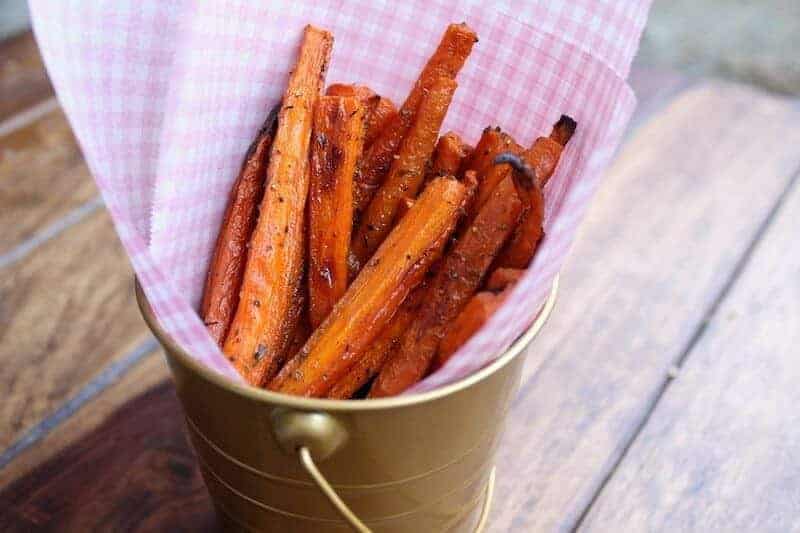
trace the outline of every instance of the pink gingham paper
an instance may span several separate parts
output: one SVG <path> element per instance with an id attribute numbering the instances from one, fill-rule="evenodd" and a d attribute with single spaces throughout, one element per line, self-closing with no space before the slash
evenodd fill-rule
<path id="1" fill-rule="evenodd" d="M 532 322 L 564 261 L 584 212 L 618 144 L 636 102 L 626 79 L 651 0 L 579 0 L 478 2 L 473 0 L 339 1 L 147 0 L 30 0 L 34 30 L 59 99 L 69 119 L 144 290 L 162 326 L 195 358 L 232 379 L 241 380 L 210 338 L 196 312 L 206 270 L 230 188 L 250 142 L 269 109 L 280 97 L 296 55 L 303 26 L 309 22 L 334 32 L 335 44 L 327 82 L 359 81 L 400 103 L 449 22 L 466 21 L 481 37 L 458 80 L 459 87 L 442 131 L 452 129 L 474 143 L 485 125 L 500 125 L 526 146 L 545 133 L 563 112 L 577 120 L 579 126 L 546 190 L 546 236 L 527 274 L 489 323 L 442 368 L 413 389 L 420 392 L 459 379 L 496 358 Z"/>

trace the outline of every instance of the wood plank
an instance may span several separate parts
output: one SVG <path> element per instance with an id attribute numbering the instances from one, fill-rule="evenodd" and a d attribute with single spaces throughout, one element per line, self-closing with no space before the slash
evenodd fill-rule
<path id="1" fill-rule="evenodd" d="M 67 448 L 76 443 L 110 419 L 115 411 L 137 396 L 169 379 L 169 374 L 162 350 L 158 349 L 151 352 L 140 360 L 115 383 L 104 390 L 92 400 L 79 409 L 75 414 L 20 454 L 0 472 L 0 490 Z M 182 420 L 176 420 L 176 426 L 180 427 Z"/>
<path id="2" fill-rule="evenodd" d="M 680 357 L 766 217 L 800 164 L 800 118 L 796 104 L 741 87 L 713 82 L 688 90 L 641 128 L 623 150 L 593 204 L 561 280 L 559 302 L 541 338 L 536 341 L 524 373 L 524 383 L 510 417 L 506 438 L 498 459 L 498 489 L 491 531 L 540 531 L 571 529 L 652 406 L 669 368 Z"/>
<path id="3" fill-rule="evenodd" d="M 31 106 L 52 96 L 53 90 L 46 72 L 36 43 L 32 33 L 29 31 L 0 42 L 0 121 L 5 119 Z"/>
<path id="4" fill-rule="evenodd" d="M 741 274 L 688 358 L 676 380 L 672 382 L 634 444 L 585 519 L 583 531 L 613 531 L 624 527 L 626 531 L 738 531 L 783 532 L 800 530 L 800 478 L 797 471 L 800 464 L 800 361 L 797 356 L 800 340 L 800 249 L 797 245 L 797 220 L 800 215 L 800 188 L 796 185 Z"/>
<path id="5" fill-rule="evenodd" d="M 0 406 L 0 449 L 4 448 L 79 390 L 108 363 L 119 358 L 146 339 L 149 334 L 134 302 L 132 272 L 106 212 L 101 210 L 39 248 L 35 253 L 0 271 L 0 383 L 4 392 L 4 400 Z"/>
<path id="6" fill-rule="evenodd" d="M 94 531 L 215 531 L 219 529 L 193 453 L 182 430 L 184 422 L 171 383 L 163 383 L 128 402 L 87 435 L 8 487 L 0 495 L 0 531 L 14 532 L 41 531 L 77 532 Z"/>
<path id="7" fill-rule="evenodd" d="M 55 223 L 67 214 L 97 197 L 97 191 L 66 118 L 60 110 L 56 110 L 21 128 L 0 138 L 0 227 L 4 228 L 0 236 L 0 257 L 45 227 Z"/>

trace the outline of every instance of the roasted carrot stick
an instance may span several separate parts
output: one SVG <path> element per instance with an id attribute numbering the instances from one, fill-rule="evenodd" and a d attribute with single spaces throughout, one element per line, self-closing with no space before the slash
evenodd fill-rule
<path id="1" fill-rule="evenodd" d="M 326 94 L 332 96 L 353 96 L 359 98 L 366 109 L 365 118 L 366 123 L 365 128 L 364 142 L 363 144 L 364 148 L 368 148 L 382 130 L 395 116 L 398 112 L 394 104 L 388 98 L 378 95 L 367 86 L 352 84 L 333 84 L 328 87 Z"/>
<path id="2" fill-rule="evenodd" d="M 503 132 L 498 132 L 497 138 L 490 135 L 485 143 L 486 147 L 481 149 L 480 153 L 474 156 L 470 164 L 478 176 L 479 184 L 472 210 L 468 215 L 464 222 L 469 223 L 488 200 L 494 188 L 510 174 L 511 170 L 508 165 L 493 165 L 494 158 L 501 152 L 521 153 L 523 149 L 512 137 Z M 479 143 L 476 152 L 481 148 Z"/>
<path id="3" fill-rule="evenodd" d="M 258 217 L 258 205 L 263 198 L 265 174 L 269 159 L 269 152 L 274 136 L 279 106 L 274 106 L 248 150 L 238 177 L 232 188 L 207 275 L 200 311 L 201 316 L 211 336 L 218 345 L 222 346 L 239 301 L 239 292 L 244 272 L 247 252 L 247 245 Z"/>
<path id="4" fill-rule="evenodd" d="M 414 198 L 423 182 L 425 167 L 433 152 L 439 130 L 456 88 L 456 82 L 450 78 L 440 78 L 423 97 L 414 122 L 402 144 L 399 152 L 391 167 L 389 174 L 365 212 L 354 234 L 351 246 L 351 251 L 357 263 L 363 265 L 391 230 L 402 198 Z"/>
<path id="5" fill-rule="evenodd" d="M 374 105 L 367 119 L 365 139 L 365 147 L 369 148 L 381 134 L 383 130 L 400 115 L 395 105 L 389 98 L 381 96 Z"/>
<path id="6" fill-rule="evenodd" d="M 465 158 L 462 162 L 459 172 L 462 174 L 467 170 L 475 170 L 480 181 L 483 176 L 492 166 L 494 157 L 498 154 L 504 151 L 513 150 L 518 146 L 511 136 L 504 132 L 498 127 L 487 127 L 484 130 L 478 143 L 472 151 L 469 157 Z"/>
<path id="7" fill-rule="evenodd" d="M 399 309 L 373 342 L 366 350 L 363 355 L 329 391 L 326 397 L 336 399 L 345 399 L 350 398 L 378 373 L 385 361 L 399 346 L 399 339 L 412 321 L 424 295 L 424 286 L 420 285 L 408 296 Z"/>
<path id="8" fill-rule="evenodd" d="M 497 267 L 527 268 L 543 235 L 544 203 L 543 188 L 554 172 L 566 143 L 569 141 L 576 128 L 576 123 L 570 118 L 564 115 L 553 127 L 550 137 L 541 137 L 536 140 L 530 149 L 522 154 L 522 159 L 533 172 L 533 179 L 524 177 L 518 170 L 514 172 L 518 190 L 526 206 L 521 222 L 514 235 L 497 259 Z M 559 144 L 563 140 L 565 144 Z"/>
<path id="9" fill-rule="evenodd" d="M 397 214 L 395 218 L 395 222 L 399 222 L 410 210 L 413 206 L 416 200 L 408 198 L 403 198 L 398 206 L 398 210 Z"/>
<path id="10" fill-rule="evenodd" d="M 428 289 L 415 319 L 403 336 L 399 350 L 386 361 L 371 388 L 369 397 L 393 396 L 400 393 L 424 377 L 433 359 L 446 328 L 458 315 L 479 286 L 492 261 L 517 224 L 522 207 L 512 180 L 507 178 L 496 188 L 491 197 L 471 225 L 446 255 Z"/>
<path id="11" fill-rule="evenodd" d="M 439 345 L 434 366 L 438 368 L 444 365 L 451 356 L 477 332 L 500 306 L 505 299 L 506 293 L 497 294 L 485 291 L 476 294 L 472 297 L 458 316 L 447 328 L 446 332 Z"/>
<path id="12" fill-rule="evenodd" d="M 444 175 L 457 176 L 462 161 L 467 154 L 466 150 L 468 148 L 457 134 L 451 131 L 440 137 L 437 143 L 433 156 L 431 167 L 429 173 L 431 177 Z"/>
<path id="13" fill-rule="evenodd" d="M 440 248 L 449 238 L 455 226 L 464 193 L 464 186 L 456 180 L 440 177 L 428 185 L 410 211 L 387 238 L 319 328 L 315 330 L 301 351 L 287 363 L 268 387 L 283 393 L 317 397 L 325 395 L 363 355 L 365 350 L 388 322 L 411 291 L 422 280 Z"/>
<path id="14" fill-rule="evenodd" d="M 352 226 L 352 208 L 353 180 L 364 139 L 364 105 L 355 97 L 324 96 L 319 98 L 314 114 L 314 127 L 311 144 L 311 157 L 309 169 L 308 227 L 309 265 L 308 276 L 310 325 L 314 330 L 329 313 L 335 303 L 344 293 L 347 287 L 348 275 L 347 255 L 349 250 Z"/>
<path id="15" fill-rule="evenodd" d="M 252 236 L 237 310 L 224 345 L 224 352 L 249 383 L 262 386 L 275 374 L 283 362 L 297 319 L 297 298 L 304 265 L 304 218 L 308 184 L 307 166 L 314 105 L 325 77 L 334 38 L 329 32 L 310 26 L 306 26 L 298 60 L 284 95 L 267 171 L 265 195 L 260 205 L 260 215 Z"/>
<path id="16" fill-rule="evenodd" d="M 490 274 L 485 284 L 485 289 L 494 292 L 501 291 L 510 286 L 515 285 L 525 273 L 525 269 L 507 268 L 498 268 Z"/>
<path id="17" fill-rule="evenodd" d="M 424 93 L 428 91 L 439 78 L 444 77 L 455 79 L 478 39 L 476 33 L 463 23 L 449 25 L 436 50 L 426 64 L 398 113 L 370 145 L 363 160 L 359 180 L 357 184 L 355 200 L 356 211 L 360 212 L 367 207 L 375 191 L 383 180 L 392 165 L 393 158 L 412 123 L 415 121 L 417 110 Z"/>

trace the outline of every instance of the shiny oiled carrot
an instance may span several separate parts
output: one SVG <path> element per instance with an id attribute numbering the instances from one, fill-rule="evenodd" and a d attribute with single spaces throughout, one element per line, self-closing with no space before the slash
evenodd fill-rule
<path id="1" fill-rule="evenodd" d="M 240 173 L 232 188 L 207 275 L 200 310 L 200 314 L 211 336 L 219 346 L 223 344 L 239 301 L 239 294 L 245 267 L 247 252 L 247 245 L 258 217 L 258 206 L 263 196 L 266 171 L 269 159 L 269 153 L 274 135 L 279 106 L 274 107 L 248 150 Z"/>
<path id="2" fill-rule="evenodd" d="M 352 227 L 352 205 L 353 181 L 364 138 L 364 107 L 357 97 L 324 96 L 319 98 L 314 114 L 314 127 L 311 140 L 311 156 L 309 168 L 308 225 L 308 262 L 309 320 L 312 328 L 318 327 L 347 288 L 348 276 L 348 257 Z"/>
<path id="3" fill-rule="evenodd" d="M 457 176 L 462 161 L 467 154 L 468 148 L 457 134 L 451 131 L 441 136 L 438 141 L 433 155 L 433 159 L 429 173 L 430 177 L 448 175 L 453 176 Z"/>
<path id="4" fill-rule="evenodd" d="M 439 345 L 434 365 L 437 368 L 443 366 L 451 356 L 479 330 L 504 301 L 506 293 L 480 292 L 472 297 L 454 321 L 446 327 L 446 332 Z"/>
<path id="5" fill-rule="evenodd" d="M 524 269 L 508 268 L 498 268 L 491 273 L 487 279 L 484 287 L 486 290 L 495 292 L 504 290 L 504 289 L 517 283 L 521 277 L 525 274 L 526 270 Z"/>
<path id="6" fill-rule="evenodd" d="M 297 63 L 289 79 L 279 116 L 277 130 L 270 154 L 264 197 L 260 205 L 260 215 L 252 235 L 238 307 L 223 348 L 225 354 L 250 384 L 263 385 L 277 372 L 284 360 L 299 313 L 296 309 L 305 256 L 304 223 L 308 181 L 307 166 L 312 123 L 313 109 L 324 81 L 334 39 L 329 32 L 310 26 L 306 26 Z"/>
<path id="7" fill-rule="evenodd" d="M 399 339 L 412 321 L 424 295 L 424 288 L 421 284 L 406 299 L 392 318 L 361 357 L 331 389 L 327 394 L 327 398 L 338 399 L 346 399 L 350 398 L 378 373 L 384 363 L 388 358 L 399 346 Z"/>
<path id="8" fill-rule="evenodd" d="M 351 252 L 355 258 L 354 264 L 363 265 L 378 247 L 391 230 L 401 202 L 403 198 L 414 198 L 423 182 L 425 167 L 433 152 L 440 127 L 443 121 L 456 88 L 456 82 L 450 78 L 440 78 L 424 95 L 414 122 L 402 144 L 386 179 L 364 213 L 354 234 L 351 244 Z"/>
<path id="9" fill-rule="evenodd" d="M 516 226 L 522 207 L 512 180 L 508 178 L 498 186 L 473 222 L 445 256 L 427 290 L 421 306 L 413 322 L 401 339 L 400 347 L 383 366 L 370 390 L 369 397 L 393 396 L 400 393 L 424 377 L 430 366 L 446 328 L 458 315 L 463 307 L 478 288 L 492 261 Z"/>
<path id="10" fill-rule="evenodd" d="M 363 355 L 368 346 L 390 320 L 410 292 L 421 282 L 439 250 L 452 234 L 464 196 L 464 186 L 456 180 L 438 177 L 427 186 L 407 215 L 400 222 L 366 265 L 323 323 L 313 333 L 301 351 L 287 363 L 269 385 L 270 389 L 289 394 L 318 397 L 325 395 Z"/>
<path id="11" fill-rule="evenodd" d="M 375 191 L 384 179 L 392 164 L 393 158 L 408 130 L 415 119 L 419 105 L 424 93 L 431 88 L 438 79 L 444 77 L 454 79 L 464 64 L 478 38 L 474 31 L 463 23 L 449 25 L 437 48 L 423 69 L 397 115 L 383 129 L 365 153 L 355 197 L 355 208 L 358 213 L 367 207 Z"/>
<path id="12" fill-rule="evenodd" d="M 543 234 L 544 208 L 544 198 L 543 189 L 555 170 L 566 143 L 571 139 L 577 125 L 570 117 L 562 116 L 560 120 L 554 125 L 550 137 L 539 137 L 530 148 L 521 155 L 522 159 L 534 173 L 535 179 L 526 178 L 518 172 L 514 172 L 520 195 L 526 205 L 521 222 L 510 241 L 497 259 L 497 267 L 527 268 L 536 251 Z M 504 166 L 499 164 L 497 168 Z"/>
<path id="13" fill-rule="evenodd" d="M 359 99 L 365 107 L 365 130 L 363 147 L 367 149 L 383 129 L 398 113 L 397 108 L 390 99 L 380 96 L 367 86 L 355 84 L 344 84 L 339 83 L 328 86 L 326 94 L 332 96 L 353 96 Z"/>

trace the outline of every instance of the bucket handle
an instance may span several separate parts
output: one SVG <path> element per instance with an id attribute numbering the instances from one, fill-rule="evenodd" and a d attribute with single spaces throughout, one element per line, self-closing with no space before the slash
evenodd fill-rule
<path id="1" fill-rule="evenodd" d="M 328 499 L 341 516 L 351 527 L 356 533 L 372 533 L 370 529 L 363 523 L 343 501 L 317 467 L 308 447 L 302 446 L 298 449 L 299 458 L 302 465 L 318 487 Z M 496 468 L 493 467 L 490 473 L 485 492 L 484 502 L 475 532 L 481 533 L 487 524 L 493 498 Z"/>

